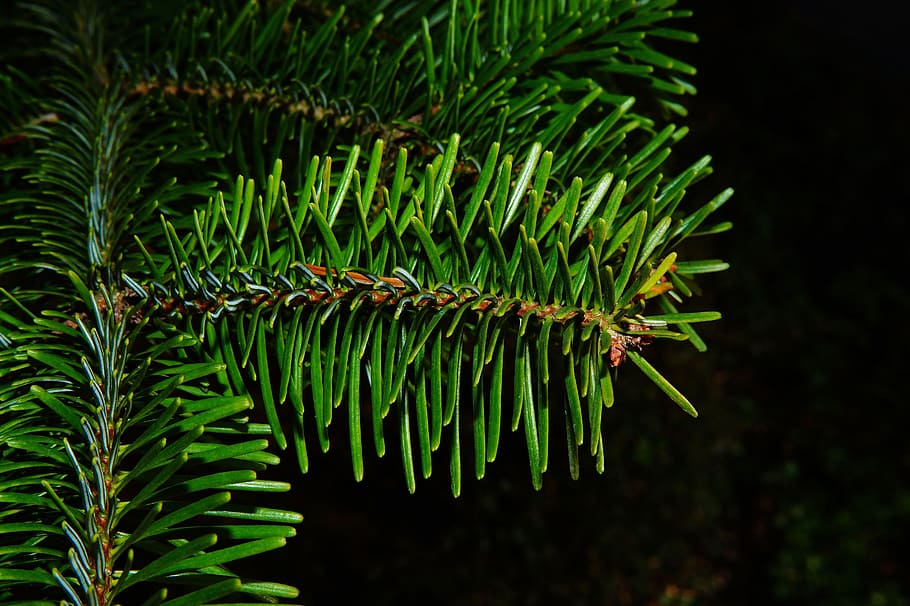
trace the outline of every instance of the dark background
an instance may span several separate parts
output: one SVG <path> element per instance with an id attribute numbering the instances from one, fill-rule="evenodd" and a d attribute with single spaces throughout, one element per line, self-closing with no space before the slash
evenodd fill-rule
<path id="1" fill-rule="evenodd" d="M 906 263 L 910 58 L 902 23 L 886 4 L 837 6 L 827 2 L 695 2 L 696 16 L 688 25 L 702 37 L 699 46 L 683 48 L 682 57 L 699 68 L 697 97 L 688 101 L 691 134 L 676 150 L 680 163 L 710 153 L 716 174 L 689 195 L 703 201 L 730 184 L 738 191 L 719 218 L 736 222 L 733 231 L 705 242 L 707 253 L 731 261 L 731 271 L 705 277 L 706 296 L 695 307 L 722 310 L 725 319 L 701 331 L 711 347 L 704 355 L 671 347 L 649 351 L 656 363 L 695 403 L 702 416 L 692 421 L 632 369 L 621 372 L 616 405 L 607 415 L 607 472 L 598 477 L 587 464 L 579 481 L 570 481 L 558 446 L 540 494 L 531 489 L 522 437 L 513 435 L 483 481 L 466 480 L 461 498 L 450 498 L 445 457 L 437 458 L 434 476 L 408 497 L 396 453 L 367 463 L 367 480 L 355 486 L 343 447 L 316 459 L 290 499 L 307 517 L 292 548 L 281 553 L 310 606 L 350 603 L 368 593 L 372 604 L 698 604 L 910 605 L 910 575 L 903 555 L 910 543 L 910 455 L 903 442 L 910 418 L 899 382 L 908 307 Z"/>

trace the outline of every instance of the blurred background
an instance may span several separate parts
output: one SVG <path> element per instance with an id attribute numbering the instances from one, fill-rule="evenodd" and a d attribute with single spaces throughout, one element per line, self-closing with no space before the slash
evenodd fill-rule
<path id="1" fill-rule="evenodd" d="M 311 459 L 311 471 L 288 497 L 306 517 L 296 540 L 275 565 L 291 567 L 307 605 L 346 604 L 368 593 L 370 604 L 437 604 L 850 605 L 910 605 L 910 574 L 904 553 L 910 545 L 910 457 L 904 438 L 910 421 L 898 364 L 906 358 L 908 298 L 906 264 L 910 58 L 903 24 L 880 3 L 861 9 L 807 1 L 737 2 L 709 1 L 682 3 L 697 12 L 688 25 L 701 36 L 701 44 L 680 50 L 682 57 L 699 68 L 697 97 L 688 100 L 690 133 L 673 155 L 680 167 L 708 152 L 716 173 L 688 194 L 702 202 L 729 185 L 738 192 L 717 218 L 735 222 L 734 231 L 705 241 L 699 252 L 731 261 L 731 271 L 704 277 L 705 296 L 690 308 L 722 310 L 725 319 L 700 330 L 710 346 L 705 355 L 671 345 L 648 350 L 652 360 L 696 404 L 701 416 L 691 420 L 630 367 L 620 372 L 616 406 L 605 415 L 607 468 L 603 477 L 584 465 L 580 481 L 570 481 L 556 432 L 550 471 L 539 494 L 531 489 L 522 435 L 512 435 L 484 480 L 466 479 L 461 498 L 451 499 L 445 456 L 437 459 L 435 476 L 407 495 L 396 452 L 367 462 L 366 481 L 354 484 L 345 447 Z"/>

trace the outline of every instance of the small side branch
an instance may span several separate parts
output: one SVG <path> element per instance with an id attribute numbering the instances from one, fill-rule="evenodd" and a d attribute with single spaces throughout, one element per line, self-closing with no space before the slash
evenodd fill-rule
<path id="1" fill-rule="evenodd" d="M 256 280 L 249 271 L 237 271 L 234 275 L 238 288 L 207 273 L 197 278 L 189 274 L 184 265 L 181 286 L 153 283 L 146 287 L 136 284 L 117 299 L 123 304 L 131 300 L 140 307 L 138 318 L 145 315 L 184 316 L 205 315 L 212 320 L 217 320 L 223 315 L 247 312 L 257 308 L 268 308 L 277 313 L 283 308 L 307 307 L 325 309 L 329 314 L 345 302 L 351 310 L 363 305 L 393 310 L 397 318 L 407 311 L 431 308 L 444 313 L 454 313 L 464 307 L 478 316 L 489 314 L 499 317 L 511 315 L 523 321 L 551 322 L 559 325 L 576 324 L 582 329 L 597 330 L 610 336 L 609 364 L 615 367 L 625 361 L 627 349 L 640 350 L 654 339 L 646 333 L 634 334 L 647 329 L 630 322 L 621 332 L 612 314 L 599 309 L 586 309 L 570 305 L 541 302 L 486 293 L 471 284 L 452 285 L 443 283 L 431 289 L 422 288 L 405 270 L 396 269 L 395 276 L 376 276 L 364 271 L 350 269 L 338 271 L 315 265 L 295 263 L 294 270 L 304 281 L 304 285 L 295 285 L 285 276 L 278 274 L 267 279 Z"/>

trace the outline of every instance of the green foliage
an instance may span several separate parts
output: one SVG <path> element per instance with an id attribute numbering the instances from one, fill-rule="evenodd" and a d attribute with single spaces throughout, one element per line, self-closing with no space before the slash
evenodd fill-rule
<path id="1" fill-rule="evenodd" d="M 255 504 L 290 485 L 267 476 L 279 459 L 269 448 L 291 449 L 306 473 L 314 434 L 323 453 L 340 434 L 349 445 L 355 480 L 364 478 L 367 447 L 381 457 L 395 439 L 410 492 L 433 471 L 433 452 L 445 447 L 453 494 L 461 491 L 464 459 L 478 480 L 496 456 L 503 426 L 525 435 L 532 484 L 538 489 L 548 466 L 551 428 L 564 431 L 571 476 L 578 477 L 580 447 L 604 470 L 602 414 L 614 404 L 613 377 L 626 358 L 692 417 L 693 405 L 639 352 L 651 343 L 688 340 L 698 350 L 706 348 L 692 324 L 719 319 L 717 312 L 677 309 L 697 292 L 696 275 L 726 269 L 724 262 L 688 257 L 684 241 L 730 228 L 705 222 L 732 194 L 728 190 L 704 202 L 684 205 L 685 193 L 712 172 L 707 157 L 680 171 L 669 169 L 671 149 L 687 132 L 665 120 L 686 114 L 677 97 L 691 92 L 692 67 L 659 51 L 662 41 L 694 42 L 673 20 L 689 15 L 664 2 L 356 2 L 336 9 L 309 2 L 171 4 L 104 10 L 92 3 L 26 2 L 12 23 L 12 38 L 33 41 L 27 53 L 9 43 L 2 47 L 8 66 L 2 75 L 4 192 L 0 198 L 0 365 L 4 379 L 0 409 L 0 528 L 19 543 L 0 552 L 1 597 L 102 604 L 146 598 L 149 604 L 198 604 L 295 598 L 296 588 L 245 577 L 234 562 L 283 546 L 300 515 Z"/>

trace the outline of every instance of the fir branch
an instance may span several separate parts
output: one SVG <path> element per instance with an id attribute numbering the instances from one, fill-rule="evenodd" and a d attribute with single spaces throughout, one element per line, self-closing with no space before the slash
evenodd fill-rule
<path id="1" fill-rule="evenodd" d="M 130 96 L 147 95 L 153 92 L 158 92 L 165 97 L 198 97 L 210 102 L 228 101 L 246 106 L 277 110 L 290 115 L 299 114 L 309 120 L 335 128 L 352 128 L 361 130 L 370 125 L 374 131 L 379 129 L 373 126 L 380 119 L 373 108 L 367 106 L 358 110 L 346 99 L 329 101 L 317 87 L 315 96 L 308 87 L 301 84 L 293 88 L 300 88 L 299 92 L 268 90 L 261 88 L 252 88 L 243 83 L 209 81 L 198 83 L 188 82 L 161 82 L 156 79 L 135 82 L 127 93 Z"/>
<path id="2" fill-rule="evenodd" d="M 51 304 L 52 297 L 37 298 L 20 287 L 3 295 L 20 311 L 30 316 L 33 327 L 0 309 L 0 321 L 15 326 L 20 334 L 3 335 L 0 366 L 12 380 L 11 408 L 0 410 L 0 420 L 23 405 L 27 414 L 6 423 L 0 437 L 5 459 L 29 461 L 35 470 L 50 469 L 52 473 L 23 474 L 20 466 L 7 467 L 0 475 L 12 476 L 12 486 L 42 486 L 41 497 L 29 500 L 24 492 L 14 500 L 28 515 L 51 523 L 26 525 L 37 538 L 33 567 L 28 570 L 6 557 L 0 559 L 0 578 L 15 582 L 7 598 L 64 596 L 76 604 L 107 605 L 123 594 L 130 600 L 139 595 L 134 588 L 160 583 L 172 589 L 177 575 L 184 582 L 205 579 L 215 565 L 221 576 L 235 577 L 220 585 L 219 595 L 274 593 L 275 586 L 244 585 L 224 564 L 282 546 L 294 529 L 282 525 L 235 534 L 234 526 L 208 522 L 194 527 L 202 515 L 231 516 L 230 489 L 272 493 L 289 489 L 286 483 L 257 479 L 257 472 L 278 461 L 263 451 L 268 441 L 234 442 L 205 436 L 204 425 L 228 433 L 245 424 L 249 398 L 222 396 L 198 379 L 220 372 L 211 361 L 178 370 L 152 362 L 154 355 L 144 351 L 138 360 L 130 346 L 148 321 L 136 317 L 108 287 L 122 254 L 119 243 L 124 232 L 142 232 L 134 223 L 146 218 L 155 206 L 132 208 L 159 156 L 152 136 L 140 148 L 130 139 L 141 120 L 117 90 L 80 79 L 87 73 L 99 74 L 104 25 L 92 9 L 84 13 L 49 12 L 37 5 L 31 8 L 44 20 L 37 26 L 48 30 L 73 17 L 83 28 L 73 40 L 62 36 L 56 51 L 62 67 L 55 81 L 57 121 L 31 127 L 38 151 L 20 167 L 26 169 L 34 190 L 7 198 L 4 205 L 18 218 L 17 241 L 31 245 L 64 267 L 22 256 L 5 257 L 0 273 L 52 273 L 57 280 L 65 275 L 87 313 L 74 316 L 48 310 L 52 320 L 35 316 L 29 304 Z M 213 597 L 211 592 L 189 592 L 183 601 Z M 42 214 L 29 207 L 40 187 Z M 142 342 L 159 348 L 154 334 L 144 330 Z M 284 585 L 280 593 L 293 597 L 297 591 Z M 212 551 L 219 537 L 230 545 Z M 88 39 L 99 41 L 88 50 L 80 45 Z M 195 538 L 201 527 L 209 536 Z"/>
<path id="3" fill-rule="evenodd" d="M 314 153 L 327 153 L 339 130 L 346 131 L 344 141 L 366 145 L 374 135 L 384 138 L 393 157 L 395 148 L 403 145 L 427 158 L 454 132 L 466 132 L 463 148 L 469 163 L 496 140 L 511 148 L 530 137 L 557 151 L 562 140 L 574 142 L 553 168 L 553 177 L 564 180 L 575 174 L 588 179 L 591 167 L 613 164 L 626 133 L 639 128 L 652 129 L 653 119 L 627 113 L 631 91 L 639 92 L 641 87 L 621 84 L 628 75 L 648 81 L 646 98 L 655 91 L 661 99 L 692 92 L 691 86 L 649 88 L 653 83 L 666 81 L 651 74 L 657 70 L 689 69 L 651 50 L 643 35 L 655 23 L 687 15 L 654 5 L 614 5 L 547 17 L 541 22 L 522 6 L 509 13 L 487 15 L 495 21 L 482 30 L 484 37 L 498 31 L 533 31 L 534 37 L 521 36 L 507 47 L 470 33 L 480 15 L 473 6 L 457 5 L 451 15 L 447 3 L 381 16 L 372 5 L 357 19 L 365 27 L 344 38 L 337 29 L 349 20 L 344 10 L 330 13 L 312 35 L 300 35 L 303 21 L 291 19 L 288 4 L 273 12 L 249 8 L 217 20 L 214 10 L 180 17 L 164 39 L 189 52 L 144 54 L 145 68 L 129 77 L 132 91 L 152 87 L 195 98 L 203 94 L 210 99 L 227 97 L 251 104 L 246 112 L 232 111 L 229 118 L 218 117 L 220 131 L 208 133 L 209 145 L 233 153 L 240 162 L 225 169 L 266 178 L 265 168 L 283 152 L 256 159 L 254 172 L 244 158 L 250 153 L 236 148 L 234 134 L 240 113 L 249 114 L 260 138 L 270 138 L 270 127 L 286 133 L 289 127 L 262 107 L 263 103 L 285 116 L 300 115 L 325 128 L 317 139 L 326 143 Z M 416 35 L 393 45 L 377 33 L 401 20 L 419 25 L 423 17 L 429 18 L 423 41 Z M 582 63 L 583 55 L 605 69 L 576 76 L 571 65 Z M 334 70 L 327 60 L 338 55 L 342 77 L 325 77 Z M 603 52 L 566 52 L 573 45 L 602 48 Z M 611 133 L 605 124 L 618 119 L 626 126 Z M 641 65 L 638 71 L 621 69 L 650 59 L 659 65 Z M 667 105 L 682 111 L 680 103 L 668 100 Z M 616 107 L 622 110 L 597 123 Z M 443 57 L 437 56 L 443 39 Z"/>
<path id="4" fill-rule="evenodd" d="M 254 280 L 248 271 L 238 271 L 224 283 L 209 271 L 204 271 L 205 278 L 182 272 L 182 284 L 149 284 L 118 292 L 114 298 L 122 301 L 115 309 L 122 308 L 131 300 L 141 316 L 156 314 L 168 317 L 192 317 L 202 314 L 214 321 L 235 314 L 245 314 L 255 310 L 307 308 L 333 310 L 344 302 L 350 313 L 362 306 L 393 311 L 395 320 L 405 313 L 412 316 L 420 310 L 454 315 L 464 306 L 476 317 L 490 315 L 498 318 L 513 317 L 526 324 L 525 318 L 560 325 L 571 323 L 582 329 L 593 327 L 608 335 L 611 345 L 609 361 L 614 368 L 625 360 L 624 350 L 631 348 L 640 350 L 654 340 L 646 325 L 623 320 L 624 325 L 635 334 L 622 334 L 612 314 L 597 310 L 553 303 L 543 304 L 537 301 L 481 292 L 476 286 L 468 284 L 453 285 L 443 284 L 424 290 L 406 270 L 396 268 L 395 274 L 402 277 L 376 276 L 351 270 L 338 271 L 320 266 L 298 264 L 294 269 L 306 278 L 305 285 L 295 286 L 291 280 L 280 273 L 270 281 Z M 673 286 L 666 275 L 661 275 L 658 284 L 637 296 L 639 300 L 670 292 Z M 331 274 L 333 287 L 323 279 Z M 129 276 L 124 276 L 125 282 L 133 282 Z M 177 296 L 185 288 L 185 296 Z"/>
<path id="5" fill-rule="evenodd" d="M 332 410 L 346 400 L 353 419 L 359 418 L 358 388 L 363 377 L 370 386 L 373 430 L 377 454 L 385 452 L 383 421 L 394 403 L 402 416 L 429 373 L 448 395 L 448 413 L 436 409 L 426 417 L 437 428 L 450 427 L 449 439 L 459 440 L 454 412 L 461 402 L 461 369 L 470 365 L 472 405 L 485 406 L 482 384 L 501 381 L 509 366 L 496 361 L 507 347 L 516 349 L 515 385 L 529 385 L 530 393 L 518 391 L 513 407 L 513 429 L 524 424 L 534 484 L 539 487 L 549 438 L 545 417 L 549 404 L 533 395 L 548 391 L 551 338 L 578 363 L 562 370 L 577 386 L 578 399 L 562 402 L 573 418 L 573 450 L 587 439 L 596 458 L 600 454 L 600 408 L 613 400 L 609 372 L 656 339 L 684 340 L 694 334 L 689 323 L 719 318 L 719 314 L 662 314 L 652 319 L 644 312 L 649 301 L 692 295 L 687 280 L 701 265 L 676 261 L 676 252 L 665 252 L 670 240 L 691 231 L 728 193 L 686 217 L 649 221 L 650 210 L 678 205 L 681 190 L 698 179 L 706 165 L 701 161 L 664 186 L 647 188 L 625 201 L 629 182 L 640 182 L 673 130 L 669 129 L 625 163 L 623 180 L 606 173 L 583 200 L 584 183 L 579 179 L 545 213 L 539 202 L 553 156 L 535 144 L 517 174 L 508 154 L 499 161 L 495 145 L 473 185 L 453 193 L 458 136 L 403 189 L 407 155 L 398 156 L 392 184 L 383 184 L 383 143 L 377 141 L 360 178 L 357 146 L 338 170 L 330 158 L 312 160 L 300 200 L 291 200 L 281 179 L 282 163 L 277 161 L 263 191 L 257 193 L 254 182 L 238 178 L 232 193 L 214 198 L 184 234 L 162 217 L 162 254 L 143 244 L 145 263 L 121 278 L 150 314 L 183 320 L 187 330 L 201 338 L 215 325 L 221 336 L 210 355 L 225 361 L 237 389 L 259 389 L 268 423 L 279 444 L 286 443 L 285 426 L 302 424 L 305 400 L 311 399 L 321 450 L 329 449 Z M 488 459 L 480 443 L 498 440 L 499 427 L 491 420 L 473 428 L 477 461 Z M 638 366 L 691 415 L 695 409 L 649 366 L 634 358 Z M 425 474 L 431 469 L 428 457 L 440 444 L 421 442 Z M 304 470 L 308 464 L 302 432 L 293 437 Z M 441 369 L 427 363 L 432 355 L 448 360 L 448 376 L 436 375 Z M 290 398 L 296 418 L 286 421 L 278 406 Z M 411 449 L 409 423 L 401 420 L 402 448 Z M 378 216 L 367 212 L 377 194 L 385 202 Z M 362 477 L 362 453 L 352 451 L 356 477 Z M 269 384 L 273 364 L 282 373 L 277 390 Z M 415 487 L 410 457 L 404 461 L 410 491 Z M 351 441 L 360 444 L 359 424 L 351 420 Z M 588 406 L 588 427 L 581 420 L 581 402 Z M 453 471 L 453 491 L 460 491 L 460 472 Z M 482 478 L 484 468 L 478 461 L 474 474 Z M 370 329 L 358 330 L 365 316 Z"/>

